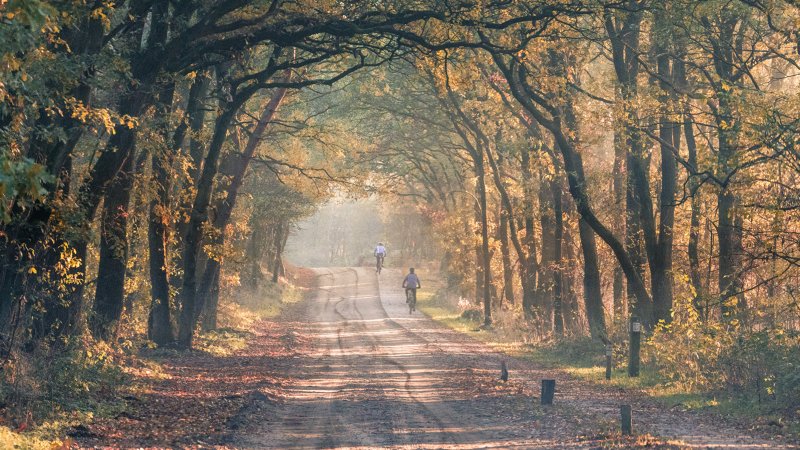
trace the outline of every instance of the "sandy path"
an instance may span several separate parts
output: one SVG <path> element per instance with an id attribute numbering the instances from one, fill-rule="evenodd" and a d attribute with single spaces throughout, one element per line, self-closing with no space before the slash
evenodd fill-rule
<path id="1" fill-rule="evenodd" d="M 409 316 L 400 287 L 401 273 L 386 269 L 379 279 L 372 270 L 361 268 L 317 269 L 318 289 L 308 302 L 302 338 L 310 342 L 291 366 L 293 382 L 283 388 L 282 400 L 262 399 L 246 412 L 245 424 L 233 438 L 233 446 L 248 448 L 381 448 L 597 448 L 611 443 L 605 439 L 615 433 L 619 403 L 632 403 L 638 419 L 637 430 L 668 438 L 673 448 L 791 448 L 758 439 L 687 412 L 664 410 L 642 399 L 624 397 L 620 392 L 589 385 L 557 371 L 540 370 L 525 361 L 509 360 L 512 379 L 507 383 L 497 382 L 500 360 L 506 359 L 480 342 L 440 326 L 418 312 Z M 537 387 L 542 378 L 557 378 L 556 405 L 544 407 L 539 405 Z"/>

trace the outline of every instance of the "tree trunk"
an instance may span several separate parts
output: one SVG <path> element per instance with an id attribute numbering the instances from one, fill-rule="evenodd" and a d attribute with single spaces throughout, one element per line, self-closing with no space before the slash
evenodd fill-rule
<path id="1" fill-rule="evenodd" d="M 563 298 L 562 253 L 564 226 L 563 222 L 562 191 L 562 183 L 550 181 L 550 193 L 552 200 L 554 223 L 553 243 L 554 255 L 551 271 L 553 275 L 553 293 L 554 331 L 556 335 L 560 336 L 564 335 Z"/>
<path id="2" fill-rule="evenodd" d="M 268 126 L 274 117 L 287 92 L 287 88 L 280 88 L 275 91 L 260 117 L 258 122 L 252 131 L 245 147 L 241 154 L 235 153 L 230 154 L 225 157 L 220 167 L 220 172 L 224 181 L 220 183 L 219 190 L 225 192 L 226 196 L 215 203 L 215 216 L 213 225 L 217 232 L 213 244 L 217 246 L 223 246 L 225 238 L 225 230 L 230 220 L 237 201 L 239 190 L 242 186 L 247 169 L 261 141 Z M 209 260 L 204 269 L 199 291 L 197 295 L 199 302 L 195 307 L 197 315 L 205 309 L 205 315 L 216 314 L 216 305 L 212 311 L 204 307 L 205 301 L 212 297 L 213 280 L 218 280 L 221 261 L 216 261 Z"/>
<path id="3" fill-rule="evenodd" d="M 149 262 L 151 289 L 151 307 L 148 320 L 148 337 L 160 347 L 168 344 L 174 341 L 174 332 L 171 320 L 167 252 L 169 239 L 168 226 L 171 219 L 169 212 L 169 193 L 171 186 L 171 179 L 167 166 L 171 165 L 171 159 L 166 155 L 152 154 L 153 183 L 156 189 L 156 197 L 150 202 L 148 228 Z"/>
<path id="4" fill-rule="evenodd" d="M 622 215 L 626 208 L 623 204 L 626 197 L 625 166 L 625 156 L 624 137 L 619 129 L 622 126 L 618 124 L 615 128 L 614 135 L 614 152 L 613 180 L 614 212 Z M 614 265 L 613 274 L 613 311 L 616 319 L 625 319 L 627 311 L 627 303 L 625 293 L 624 275 L 621 269 L 618 265 Z M 626 236 L 625 221 L 619 220 L 615 220 L 613 230 L 617 236 Z"/>
<path id="5" fill-rule="evenodd" d="M 520 263 L 526 266 L 521 282 L 523 291 L 523 297 L 522 301 L 523 313 L 528 320 L 534 318 L 537 292 L 537 277 L 539 270 L 534 223 L 534 212 L 533 199 L 535 195 L 531 167 L 530 154 L 533 148 L 527 147 L 521 151 L 521 170 L 523 182 L 523 207 L 526 256 L 519 255 Z M 536 135 L 542 140 L 537 128 Z"/>
<path id="6" fill-rule="evenodd" d="M 562 128 L 562 117 L 558 115 L 550 119 L 537 106 L 532 103 L 530 92 L 522 79 L 526 74 L 524 67 L 518 64 L 511 66 L 498 54 L 492 54 L 494 61 L 503 73 L 511 88 L 512 94 L 533 117 L 551 133 L 559 150 L 562 154 L 570 192 L 576 204 L 578 211 L 584 219 L 604 242 L 611 248 L 622 268 L 627 280 L 629 290 L 634 293 L 638 302 L 648 302 L 652 301 L 641 277 L 636 270 L 629 255 L 622 244 L 604 224 L 599 221 L 592 208 L 586 188 L 586 181 L 580 156 L 573 143 L 574 137 L 567 137 Z M 546 104 L 550 111 L 558 110 L 552 105 Z M 538 97 L 537 102 L 548 103 Z"/>
<path id="7" fill-rule="evenodd" d="M 272 282 L 277 283 L 283 267 L 282 256 L 288 234 L 288 228 L 283 222 L 279 222 L 276 234 L 276 239 L 275 256 L 272 274 Z"/>
<path id="8" fill-rule="evenodd" d="M 151 284 L 151 307 L 148 320 L 148 337 L 160 347 L 164 346 L 174 341 L 174 334 L 170 314 L 170 298 L 169 293 L 170 289 L 167 267 L 167 243 L 168 235 L 166 223 L 166 205 L 159 199 L 155 199 L 150 204 L 148 230 L 150 280 Z M 157 158 L 154 154 L 154 172 Z"/>
<path id="9" fill-rule="evenodd" d="M 728 186 L 722 186 L 717 194 L 718 212 L 718 219 L 717 238 L 719 250 L 719 268 L 718 285 L 721 301 L 721 311 L 724 318 L 729 320 L 735 318 L 739 311 L 737 295 L 738 276 L 737 272 L 739 265 L 736 249 L 739 231 L 735 228 L 736 218 L 736 196 Z M 737 137 L 728 127 L 734 122 L 732 110 L 726 97 L 728 93 L 721 93 L 720 100 L 718 124 L 719 132 L 719 144 L 717 162 L 719 169 L 718 178 L 725 179 L 731 171 L 730 162 L 735 158 Z"/>
<path id="10" fill-rule="evenodd" d="M 513 279 L 513 275 L 510 254 L 508 233 L 509 221 L 507 215 L 500 211 L 500 220 L 497 231 L 497 238 L 501 246 L 501 254 L 503 266 L 503 295 L 500 297 L 505 299 L 508 303 L 510 305 L 514 304 Z"/>
<path id="11" fill-rule="evenodd" d="M 254 213 L 251 217 L 250 224 L 252 232 L 248 241 L 246 252 L 246 258 L 247 264 L 244 268 L 240 277 L 244 282 L 247 287 L 253 291 L 256 291 L 264 277 L 261 267 L 261 262 L 264 256 L 264 244 L 268 234 L 263 220 L 258 214 Z"/>
<path id="12" fill-rule="evenodd" d="M 125 275 L 127 271 L 128 243 L 127 229 L 128 225 L 129 207 L 134 178 L 134 159 L 132 154 L 110 185 L 104 200 L 101 221 L 100 255 L 93 312 L 89 322 L 92 333 L 95 338 L 110 341 L 115 338 L 124 303 Z"/>
<path id="13" fill-rule="evenodd" d="M 491 276 L 491 258 L 489 250 L 488 216 L 487 211 L 487 196 L 485 180 L 485 173 L 482 154 L 473 162 L 475 172 L 477 179 L 476 187 L 478 192 L 480 215 L 481 237 L 481 248 L 482 284 L 482 298 L 484 313 L 484 326 L 490 326 L 492 323 L 492 316 L 491 293 L 492 289 Z"/>
<path id="14" fill-rule="evenodd" d="M 602 299 L 600 274 L 595 237 L 594 232 L 584 218 L 579 219 L 579 234 L 581 247 L 583 255 L 584 269 L 584 299 L 586 312 L 591 336 L 595 338 L 605 338 L 607 334 L 605 320 L 605 312 Z"/>
<path id="15" fill-rule="evenodd" d="M 203 272 L 203 276 L 201 280 L 201 287 L 197 297 L 202 297 L 201 301 L 203 306 L 201 328 L 204 331 L 211 331 L 217 328 L 219 294 L 220 287 L 219 286 L 221 266 L 219 261 L 215 259 L 209 259 Z"/>
<path id="16" fill-rule="evenodd" d="M 700 198 L 699 185 L 695 177 L 694 176 L 689 184 L 691 192 L 691 212 L 689 234 L 688 249 L 689 271 L 691 284 L 694 291 L 693 304 L 700 317 L 705 317 L 704 307 L 701 302 L 705 294 L 702 282 L 699 258 L 700 222 Z M 693 123 L 687 106 L 684 115 L 684 133 L 688 151 L 688 163 L 693 168 L 697 169 L 697 148 L 693 128 Z"/>
<path id="17" fill-rule="evenodd" d="M 578 297 L 576 287 L 579 283 L 578 278 L 579 269 L 576 255 L 574 250 L 576 245 L 572 228 L 567 225 L 564 229 L 562 248 L 565 256 L 562 260 L 562 295 L 561 314 L 564 324 L 564 330 L 569 330 L 574 333 L 583 333 L 584 329 L 583 324 L 579 322 L 580 317 Z M 567 205 L 568 199 L 566 198 L 562 198 L 562 205 Z M 571 204 L 571 196 L 569 200 Z"/>
<path id="18" fill-rule="evenodd" d="M 183 348 L 191 348 L 198 313 L 201 309 L 197 307 L 197 277 L 199 252 L 201 245 L 202 226 L 208 218 L 208 209 L 211 197 L 214 177 L 217 171 L 218 160 L 232 119 L 245 99 L 240 99 L 239 103 L 229 104 L 217 119 L 214 134 L 204 161 L 202 172 L 197 184 L 197 191 L 193 204 L 185 238 L 183 256 L 184 272 L 181 293 L 181 309 L 179 321 L 178 345 Z"/>
<path id="19" fill-rule="evenodd" d="M 553 311 L 555 307 L 554 293 L 556 280 L 555 269 L 558 250 L 556 248 L 558 241 L 556 234 L 557 221 L 561 219 L 555 217 L 557 213 L 553 195 L 554 191 L 559 184 L 557 177 L 550 177 L 543 175 L 539 192 L 539 201 L 541 236 L 541 263 L 539 267 L 539 281 L 537 287 L 539 314 L 544 329 L 549 332 L 560 325 L 561 331 L 556 330 L 556 334 L 563 334 L 563 323 L 555 324 L 560 319 L 554 317 Z M 560 203 L 560 188 L 558 190 Z"/>
<path id="20" fill-rule="evenodd" d="M 98 158 L 79 189 L 77 203 L 80 216 L 79 223 L 88 228 L 93 221 L 98 207 L 110 184 L 132 156 L 135 147 L 137 130 L 124 123 L 116 124 L 114 133 L 110 138 L 105 150 Z M 118 110 L 119 116 L 139 117 L 155 100 L 152 92 L 162 61 L 152 59 L 158 52 L 151 49 L 160 49 L 167 39 L 169 15 L 168 5 L 159 3 L 154 6 L 151 32 L 147 40 L 146 50 L 132 59 L 133 75 L 129 88 L 129 93 L 123 96 Z M 59 300 L 45 306 L 46 311 L 34 325 L 34 340 L 36 331 L 56 337 L 71 333 L 78 327 L 84 307 L 83 294 L 86 282 L 86 260 L 88 243 L 85 231 L 83 237 L 78 238 L 72 245 L 75 258 L 80 261 L 79 266 L 54 282 L 68 286 L 71 278 L 80 280 L 64 300 Z"/>

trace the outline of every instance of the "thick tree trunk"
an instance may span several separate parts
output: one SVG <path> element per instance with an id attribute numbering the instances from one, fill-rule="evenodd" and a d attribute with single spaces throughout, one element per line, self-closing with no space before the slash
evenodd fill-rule
<path id="1" fill-rule="evenodd" d="M 124 303 L 125 275 L 127 271 L 128 243 L 128 225 L 129 207 L 134 178 L 134 159 L 132 154 L 110 186 L 104 200 L 101 221 L 100 254 L 93 312 L 89 322 L 91 332 L 95 338 L 109 341 L 115 338 Z"/>
<path id="2" fill-rule="evenodd" d="M 218 188 L 221 192 L 225 192 L 225 197 L 215 203 L 215 216 L 213 225 L 217 232 L 213 245 L 222 246 L 225 239 L 225 229 L 229 222 L 237 201 L 239 190 L 242 186 L 247 169 L 263 137 L 268 126 L 274 117 L 287 92 L 286 88 L 276 89 L 262 113 L 258 122 L 251 132 L 246 145 L 241 154 L 235 153 L 226 156 L 220 167 L 220 173 L 224 180 Z M 205 307 L 205 301 L 212 298 L 212 291 L 215 287 L 215 280 L 219 280 L 220 260 L 209 260 L 206 264 L 197 296 L 199 303 L 195 306 L 197 315 L 203 310 L 206 317 L 212 313 L 216 317 L 216 304 L 212 310 Z M 215 318 L 212 323 L 217 323 Z M 220 291 L 217 285 L 216 290 Z"/>
<path id="3" fill-rule="evenodd" d="M 604 242 L 611 248 L 622 268 L 628 283 L 628 289 L 634 293 L 638 302 L 648 302 L 652 301 L 641 277 L 637 272 L 630 258 L 623 245 L 614 235 L 597 217 L 592 208 L 586 188 L 586 181 L 580 155 L 574 147 L 573 141 L 574 137 L 568 138 L 562 129 L 562 117 L 558 115 L 552 118 L 548 118 L 541 109 L 532 103 L 530 93 L 523 80 L 527 73 L 521 65 L 509 66 L 500 55 L 493 54 L 494 61 L 504 74 L 509 83 L 513 95 L 532 116 L 551 133 L 563 157 L 565 170 L 569 184 L 569 191 L 575 201 L 578 211 L 584 219 Z M 548 104 L 550 112 L 558 109 Z M 545 103 L 541 98 L 536 101 Z"/>
<path id="4" fill-rule="evenodd" d="M 154 200 L 150 205 L 148 234 L 149 250 L 149 263 L 151 287 L 151 306 L 148 321 L 148 337 L 160 347 L 168 344 L 174 341 L 174 334 L 170 314 L 169 282 L 167 268 L 167 228 L 164 222 L 164 216 L 163 205 Z"/>
<path id="5" fill-rule="evenodd" d="M 174 341 L 174 332 L 171 320 L 167 253 L 168 245 L 168 224 L 170 220 L 168 194 L 171 186 L 171 180 L 167 166 L 170 161 L 164 161 L 167 155 L 161 155 L 153 154 L 152 159 L 153 181 L 156 188 L 156 197 L 150 202 L 148 228 L 149 262 L 151 289 L 151 306 L 148 322 L 148 337 L 159 346 L 164 346 Z"/>
<path id="6" fill-rule="evenodd" d="M 721 310 L 723 317 L 730 320 L 739 314 L 740 310 L 737 297 L 738 277 L 737 271 L 739 266 L 737 251 L 740 230 L 736 228 L 737 213 L 736 208 L 737 198 L 729 186 L 722 186 L 717 194 L 718 218 L 717 238 L 719 250 L 719 267 L 718 286 L 721 302 Z M 735 156 L 738 137 L 733 129 L 728 124 L 734 124 L 732 109 L 727 98 L 728 93 L 722 93 L 720 97 L 718 124 L 719 134 L 718 138 L 719 144 L 717 160 L 719 171 L 718 178 L 723 179 L 727 177 L 731 170 L 731 162 Z"/>
<path id="7" fill-rule="evenodd" d="M 205 146 L 203 140 L 200 135 L 203 131 L 207 114 L 203 102 L 207 98 L 211 80 L 211 75 L 204 71 L 199 73 L 191 86 L 187 105 L 188 125 L 191 131 L 189 139 L 189 153 L 192 163 L 192 167 L 189 173 L 191 180 L 197 181 L 202 169 L 203 157 Z"/>
<path id="8" fill-rule="evenodd" d="M 53 212 L 51 201 L 38 202 L 28 211 L 19 211 L 22 215 L 13 217 L 12 223 L 0 229 L 4 236 L 0 251 L 3 257 L 0 267 L 0 341 L 5 339 L 4 334 L 17 332 L 8 328 L 12 322 L 22 325 L 22 311 L 31 309 L 31 305 L 26 305 L 22 300 L 28 297 L 23 291 L 33 285 L 41 285 L 46 278 L 58 279 L 58 274 L 53 271 L 53 265 L 46 263 L 37 269 L 38 275 L 32 281 L 24 267 L 36 261 L 27 259 L 26 255 L 32 254 L 45 261 L 56 261 L 59 257 L 58 252 L 64 242 L 64 238 L 58 237 L 59 245 L 46 242 L 45 230 Z M 26 156 L 43 165 L 49 173 L 62 180 L 60 187 L 49 183 L 45 186 L 49 192 L 49 201 L 60 192 L 66 196 L 71 185 L 71 161 L 73 152 L 85 130 L 84 124 L 69 115 L 57 115 L 42 108 L 38 123 L 39 127 L 61 129 L 67 136 L 66 140 L 47 138 L 35 133 L 31 137 L 31 143 Z M 61 31 L 61 37 L 67 44 L 73 56 L 77 58 L 95 55 L 102 50 L 104 28 L 101 19 L 88 18 L 84 21 Z M 90 106 L 92 102 L 92 91 L 89 81 L 95 75 L 95 66 L 87 64 L 71 96 L 81 104 Z"/>
<path id="9" fill-rule="evenodd" d="M 625 248 L 637 273 L 642 280 L 646 280 L 645 273 L 645 261 L 642 238 L 642 232 L 640 212 L 640 208 L 637 198 L 635 184 L 632 178 L 632 155 L 628 152 L 625 159 L 626 163 L 626 175 L 625 190 L 626 194 L 625 211 L 625 234 L 624 236 Z M 627 292 L 627 301 L 629 309 L 628 313 L 636 316 L 640 318 L 650 316 L 652 308 L 650 303 L 638 303 L 635 294 L 630 288 Z"/>
<path id="10" fill-rule="evenodd" d="M 537 293 L 539 300 L 540 317 L 543 323 L 543 327 L 547 331 L 555 330 L 558 335 L 563 334 L 563 323 L 557 323 L 561 318 L 554 317 L 555 301 L 554 295 L 556 281 L 555 270 L 558 251 L 555 246 L 559 245 L 557 235 L 557 222 L 561 219 L 556 217 L 557 209 L 561 210 L 559 205 L 555 205 L 553 196 L 554 190 L 558 190 L 560 204 L 560 188 L 553 188 L 559 185 L 559 180 L 554 177 L 543 177 L 539 193 L 539 201 L 541 236 L 541 263 L 539 267 L 539 282 L 537 288 Z"/>
<path id="11" fill-rule="evenodd" d="M 650 266 L 654 307 L 654 321 L 672 322 L 673 288 L 672 261 L 673 247 L 673 230 L 675 218 L 675 195 L 677 187 L 677 162 L 676 155 L 680 147 L 680 124 L 674 119 L 680 112 L 676 107 L 678 99 L 674 91 L 674 85 L 686 85 L 684 64 L 670 57 L 660 38 L 654 35 L 653 39 L 661 92 L 659 96 L 660 112 L 658 127 L 661 161 L 661 190 L 659 200 L 659 222 L 657 240 L 653 244 Z M 661 20 L 658 13 L 656 19 Z"/>
<path id="12" fill-rule="evenodd" d="M 595 236 L 594 232 L 584 218 L 579 219 L 579 235 L 583 257 L 584 281 L 584 299 L 587 318 L 589 325 L 591 336 L 597 338 L 606 338 L 605 312 L 602 301 L 601 284 Z"/>
<path id="13" fill-rule="evenodd" d="M 188 121 L 182 122 L 181 127 L 189 127 L 186 131 L 190 145 L 183 147 L 188 150 L 188 155 L 192 164 L 187 173 L 187 185 L 176 184 L 173 188 L 177 194 L 179 190 L 195 186 L 202 171 L 206 142 L 202 137 L 209 108 L 204 104 L 209 98 L 209 93 L 211 82 L 211 75 L 206 71 L 201 71 L 197 76 L 190 87 L 186 110 Z M 175 239 L 177 248 L 182 248 L 189 226 L 189 221 L 180 220 L 175 226 Z M 180 201 L 176 208 L 179 212 L 190 212 L 192 207 L 192 199 L 188 196 L 182 196 Z M 177 267 L 183 267 L 183 254 L 178 251 L 170 258 L 173 265 Z M 179 291 L 182 284 L 182 276 L 178 274 L 170 279 L 170 286 Z M 220 108 L 226 106 L 220 102 Z"/>
<path id="14" fill-rule="evenodd" d="M 191 348 L 195 329 L 197 315 L 201 309 L 197 307 L 197 278 L 199 251 L 201 246 L 202 225 L 207 219 L 209 205 L 213 188 L 213 181 L 217 171 L 219 157 L 232 120 L 244 100 L 240 99 L 238 104 L 229 104 L 217 119 L 214 134 L 204 161 L 202 172 L 197 184 L 197 192 L 193 204 L 185 238 L 183 255 L 184 273 L 181 291 L 181 309 L 179 321 L 178 345 L 183 348 Z"/>
<path id="15" fill-rule="evenodd" d="M 209 259 L 206 264 L 201 281 L 200 288 L 198 295 L 203 306 L 202 314 L 201 329 L 207 332 L 217 328 L 220 272 L 221 270 L 220 262 L 215 259 Z"/>

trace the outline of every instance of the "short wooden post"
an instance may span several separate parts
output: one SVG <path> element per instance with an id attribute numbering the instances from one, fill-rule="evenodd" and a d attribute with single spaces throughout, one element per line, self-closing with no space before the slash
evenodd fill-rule
<path id="1" fill-rule="evenodd" d="M 542 379 L 541 396 L 541 405 L 552 405 L 554 397 L 555 391 L 555 380 L 549 379 Z"/>
<path id="2" fill-rule="evenodd" d="M 630 340 L 628 372 L 630 377 L 638 377 L 640 372 L 640 358 L 641 336 L 642 327 L 637 317 L 631 317 L 630 330 Z"/>
<path id="3" fill-rule="evenodd" d="M 610 381 L 612 374 L 612 364 L 613 350 L 611 344 L 608 344 L 605 349 L 606 363 L 605 379 Z"/>
<path id="4" fill-rule="evenodd" d="M 622 435 L 628 436 L 632 434 L 632 409 L 631 405 L 620 405 L 621 421 L 621 431 Z"/>

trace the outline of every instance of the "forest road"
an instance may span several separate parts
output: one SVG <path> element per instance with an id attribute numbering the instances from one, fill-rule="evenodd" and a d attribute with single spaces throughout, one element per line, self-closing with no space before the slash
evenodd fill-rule
<path id="1" fill-rule="evenodd" d="M 284 397 L 253 408 L 231 444 L 243 448 L 599 448 L 617 428 L 620 403 L 634 403 L 636 432 L 648 432 L 668 438 L 672 448 L 782 448 L 776 444 L 747 436 L 743 432 L 715 424 L 689 413 L 651 405 L 644 400 L 621 398 L 619 392 L 598 389 L 554 371 L 547 371 L 493 352 L 488 346 L 439 325 L 420 313 L 409 314 L 401 287 L 402 273 L 398 270 L 386 269 L 379 277 L 369 268 L 316 269 L 318 288 L 305 301 L 304 327 L 297 338 L 309 343 L 295 358 L 293 383 L 283 387 Z M 558 383 L 555 405 L 540 406 L 538 386 L 542 377 L 555 377 Z M 500 362 L 507 359 L 512 378 L 506 383 L 498 381 Z"/>

